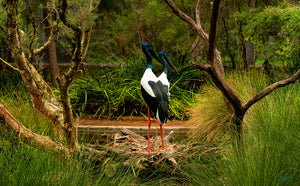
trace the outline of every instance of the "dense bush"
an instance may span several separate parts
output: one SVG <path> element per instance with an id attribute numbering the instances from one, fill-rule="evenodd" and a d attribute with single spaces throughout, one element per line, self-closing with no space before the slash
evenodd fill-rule
<path id="1" fill-rule="evenodd" d="M 140 116 L 146 113 L 147 106 L 140 94 L 140 80 L 145 69 L 144 64 L 142 64 L 137 60 L 129 60 L 128 62 L 102 75 L 97 75 L 92 77 L 81 77 L 75 80 L 74 84 L 71 86 L 70 91 L 71 102 L 74 110 L 78 115 L 87 114 L 93 114 L 99 116 L 99 117 L 104 116 L 116 118 L 123 116 L 135 115 Z M 181 71 L 179 75 L 175 75 L 172 71 L 169 73 L 170 89 L 171 94 L 169 108 L 170 106 L 169 119 L 186 119 L 189 117 L 188 108 L 194 100 L 194 93 L 199 89 L 199 85 L 204 81 L 200 76 L 206 77 L 200 72 L 190 67 L 183 67 L 178 69 Z M 157 72 L 158 76 L 162 71 L 158 70 Z M 159 69 L 162 67 L 158 67 L 155 69 Z"/>

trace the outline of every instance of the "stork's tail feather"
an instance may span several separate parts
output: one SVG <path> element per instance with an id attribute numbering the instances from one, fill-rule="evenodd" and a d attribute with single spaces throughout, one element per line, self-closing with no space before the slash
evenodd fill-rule
<path id="1" fill-rule="evenodd" d="M 158 104 L 158 108 L 156 113 L 156 117 L 160 123 L 165 124 L 166 124 L 168 115 L 168 104 L 167 102 L 163 102 L 163 103 Z"/>

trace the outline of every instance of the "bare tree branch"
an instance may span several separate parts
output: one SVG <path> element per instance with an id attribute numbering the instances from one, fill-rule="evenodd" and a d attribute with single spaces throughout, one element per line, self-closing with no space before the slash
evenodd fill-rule
<path id="1" fill-rule="evenodd" d="M 65 126 L 64 127 L 68 145 L 72 149 L 76 144 L 75 136 L 73 132 L 74 126 L 74 122 L 71 104 L 70 105 L 69 87 L 73 81 L 80 66 L 84 60 L 86 56 L 87 51 L 89 44 L 92 25 L 87 28 L 81 27 L 75 24 L 68 22 L 66 16 L 68 5 L 66 0 L 62 0 L 62 1 L 58 3 L 59 16 L 64 25 L 72 29 L 74 32 L 75 48 L 72 57 L 72 63 L 70 67 L 67 71 L 62 77 L 57 79 L 59 87 L 60 93 L 61 101 L 63 105 L 64 115 L 65 116 L 64 121 Z M 95 10 L 93 5 L 94 5 L 93 1 L 90 1 L 89 11 L 86 13 L 91 13 Z"/>
<path id="2" fill-rule="evenodd" d="M 209 73 L 211 70 L 211 65 L 209 64 L 202 64 L 193 62 L 191 63 L 193 67 L 198 69 L 203 70 Z"/>
<path id="3" fill-rule="evenodd" d="M 46 51 L 46 49 L 51 43 L 54 39 L 54 35 L 53 30 L 52 30 L 50 35 L 46 42 L 39 48 L 33 51 L 34 55 L 35 55 L 42 53 L 45 49 Z"/>
<path id="4" fill-rule="evenodd" d="M 52 140 L 50 137 L 46 136 L 39 135 L 33 132 L 22 125 L 18 120 L 14 118 L 10 112 L 5 108 L 3 104 L 0 103 L 0 128 L 4 125 L 8 126 L 9 129 L 15 131 L 18 135 L 20 139 L 21 135 L 24 138 L 25 142 L 31 145 L 33 145 L 40 148 L 58 152 L 63 152 L 66 154 L 69 152 L 67 148 L 63 147 L 65 146 Z"/>
<path id="5" fill-rule="evenodd" d="M 19 72 L 21 71 L 17 68 L 16 68 L 10 64 L 0 57 L 0 60 L 5 64 L 14 70 Z"/>
<path id="6" fill-rule="evenodd" d="M 296 80 L 300 78 L 300 68 L 294 75 L 287 79 L 283 80 L 280 81 L 272 84 L 267 87 L 262 91 L 253 97 L 245 104 L 244 103 L 244 108 L 245 110 L 249 109 L 252 105 L 260 100 L 269 94 L 274 90 L 276 89 L 296 82 Z"/>
<path id="7" fill-rule="evenodd" d="M 202 1 L 203 0 L 198 0 L 195 10 L 195 12 L 196 22 L 198 26 L 201 26 L 200 13 L 200 9 Z"/>
<path id="8" fill-rule="evenodd" d="M 213 4 L 213 8 L 212 13 L 210 25 L 209 42 L 207 58 L 208 63 L 210 64 L 214 64 L 215 53 L 216 45 L 215 39 L 216 37 L 216 31 L 218 16 L 218 11 L 220 3 L 220 0 L 215 0 Z"/>
<path id="9" fill-rule="evenodd" d="M 203 40 L 207 45 L 209 41 L 209 37 L 208 35 L 203 29 L 201 25 L 197 25 L 201 23 L 200 20 L 200 14 L 199 12 L 201 0 L 198 1 L 197 5 L 195 10 L 196 10 L 195 14 L 196 14 L 197 23 L 195 23 L 192 19 L 177 8 L 177 7 L 172 0 L 165 0 L 165 1 L 168 5 L 178 17 L 189 24 Z M 220 55 L 220 53 L 215 47 L 215 60 L 214 62 L 217 67 L 222 75 L 224 75 L 224 69 L 222 59 Z"/>
<path id="10" fill-rule="evenodd" d="M 84 28 L 78 30 L 76 26 L 69 25 L 74 31 L 74 34 L 76 42 L 76 47 L 74 51 L 72 60 L 72 64 L 70 68 L 65 75 L 66 75 L 66 80 L 62 86 L 69 86 L 72 82 L 77 72 L 79 67 L 83 61 L 86 57 L 86 54 L 88 49 L 92 27 L 92 26 L 84 30 Z M 91 13 L 95 10 L 93 6 L 93 2 L 92 0 L 90 1 L 89 12 Z M 65 7 L 61 7 L 59 8 L 63 10 L 61 16 L 64 20 L 66 15 L 62 15 L 66 13 Z M 61 5 L 63 6 L 67 6 L 66 2 L 65 2 Z M 66 26 L 68 26 L 68 25 L 67 23 Z"/>
<path id="11" fill-rule="evenodd" d="M 202 25 L 197 25 L 195 21 L 191 19 L 191 18 L 181 11 L 180 11 L 172 0 L 165 0 L 165 1 L 168 5 L 178 17 L 189 24 L 204 40 L 204 41 L 208 43 L 208 34 L 206 34 L 201 26 Z M 200 2 L 197 3 L 198 7 L 200 7 Z"/>
<path id="12" fill-rule="evenodd" d="M 67 1 L 65 0 L 61 0 L 63 1 L 58 1 L 58 8 L 60 20 L 64 23 L 63 24 L 72 29 L 76 32 L 80 32 L 81 31 L 79 27 L 79 26 L 76 25 L 71 23 L 68 20 L 67 22 L 66 15 L 66 11 L 68 7 Z"/>
<path id="13" fill-rule="evenodd" d="M 209 37 L 203 30 L 201 26 L 200 17 L 200 4 L 201 0 L 199 0 L 195 9 L 195 12 L 197 24 L 190 18 L 178 9 L 172 0 L 165 0 L 165 1 L 177 16 L 183 20 L 191 25 L 193 29 L 197 32 L 199 36 L 208 43 L 207 62 L 205 65 L 192 62 L 192 66 L 199 69 L 206 71 L 210 76 L 214 83 L 222 93 L 228 109 L 231 113 L 231 122 L 235 124 L 237 132 L 238 141 L 239 145 L 241 141 L 241 133 L 243 118 L 248 108 L 249 108 L 255 103 L 260 100 L 267 95 L 277 88 L 293 83 L 300 78 L 300 69 L 291 77 L 285 80 L 280 81 L 269 86 L 249 100 L 246 104 L 243 104 L 240 98 L 224 78 L 224 71 L 220 53 L 216 48 L 216 30 L 218 14 L 219 10 L 220 0 L 214 0 L 210 26 L 210 30 Z"/>

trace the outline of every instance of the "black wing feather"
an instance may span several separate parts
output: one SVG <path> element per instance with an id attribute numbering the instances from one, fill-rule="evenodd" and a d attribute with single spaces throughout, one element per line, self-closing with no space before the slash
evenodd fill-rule
<path id="1" fill-rule="evenodd" d="M 149 107 L 152 115 L 155 116 L 156 109 L 158 106 L 158 102 L 156 98 L 149 95 L 143 87 L 142 85 L 141 88 L 141 94 L 146 103 Z"/>
<path id="2" fill-rule="evenodd" d="M 156 117 L 156 113 L 158 109 L 159 113 L 159 120 L 164 123 L 166 122 L 168 114 L 168 86 L 164 85 L 163 85 L 161 81 L 156 82 L 152 81 L 147 82 L 150 86 L 155 96 L 155 97 L 150 96 L 145 90 L 142 86 L 141 88 L 141 92 L 142 96 L 149 107 L 151 112 L 154 117 Z"/>

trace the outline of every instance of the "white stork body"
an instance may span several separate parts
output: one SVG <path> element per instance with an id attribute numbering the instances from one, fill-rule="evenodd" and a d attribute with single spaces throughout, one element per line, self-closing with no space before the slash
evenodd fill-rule
<path id="1" fill-rule="evenodd" d="M 166 83 L 165 78 L 160 79 L 156 77 L 156 76 L 152 71 L 150 68 L 147 68 L 141 80 L 141 90 L 142 96 L 145 101 L 149 107 L 151 112 L 156 119 L 162 124 L 166 124 L 168 112 L 168 86 L 164 84 Z M 163 76 L 161 77 L 165 77 L 167 76 Z"/>
<path id="2" fill-rule="evenodd" d="M 144 73 L 141 80 L 141 85 L 150 96 L 155 97 L 155 95 L 151 87 L 148 82 L 151 81 L 157 82 L 158 80 L 157 76 L 154 74 L 151 68 L 147 68 Z"/>
<path id="3" fill-rule="evenodd" d="M 158 80 L 162 82 L 163 85 L 167 86 L 167 93 L 169 99 L 170 96 L 170 91 L 169 93 L 170 84 L 167 78 L 167 74 L 165 72 L 161 72 L 163 73 L 158 77 Z"/>
<path id="4" fill-rule="evenodd" d="M 165 106 L 167 102 L 167 98 L 163 92 L 166 88 L 164 87 L 162 83 L 153 72 L 152 69 L 152 60 L 151 56 L 155 57 L 158 61 L 162 63 L 161 59 L 158 58 L 154 52 L 150 43 L 143 43 L 142 45 L 142 49 L 146 56 L 147 60 L 147 67 L 142 77 L 141 82 L 141 94 L 148 106 L 148 147 L 147 152 L 150 152 L 150 128 L 151 124 L 150 117 L 150 111 L 153 115 L 153 116 L 157 118 L 159 122 L 165 124 L 166 122 L 167 117 L 168 107 Z M 160 124 L 161 134 L 162 145 L 162 149 L 164 149 L 163 136 L 162 129 L 162 125 Z"/>

